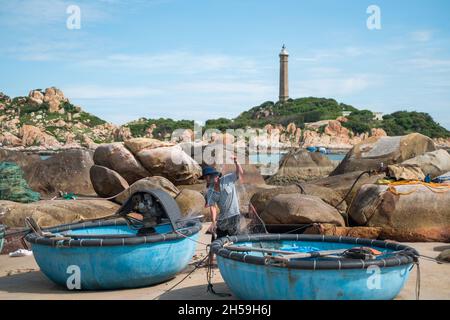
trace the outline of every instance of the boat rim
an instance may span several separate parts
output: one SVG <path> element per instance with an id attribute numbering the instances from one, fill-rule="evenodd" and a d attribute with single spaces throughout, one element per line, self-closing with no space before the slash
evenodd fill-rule
<path id="1" fill-rule="evenodd" d="M 381 268 L 403 266 L 412 264 L 417 261 L 418 252 L 414 249 L 405 245 L 385 241 L 361 238 L 356 238 L 340 236 L 311 235 L 297 234 L 252 234 L 248 235 L 229 236 L 215 240 L 211 245 L 211 250 L 217 255 L 226 259 L 257 265 L 263 265 L 293 269 L 314 270 L 330 270 L 353 269 L 366 269 L 372 266 L 377 266 Z M 323 242 L 353 244 L 364 246 L 370 246 L 388 249 L 402 252 L 394 253 L 391 257 L 373 260 L 369 260 L 342 258 L 330 260 L 322 260 L 317 258 L 292 260 L 281 264 L 271 264 L 268 260 L 261 256 L 252 255 L 245 253 L 241 253 L 227 249 L 225 245 L 229 243 L 252 242 L 257 242 L 260 241 L 268 242 L 283 241 L 296 241 Z"/>
<path id="2" fill-rule="evenodd" d="M 118 246 L 141 245 L 139 244 L 157 243 L 184 239 L 198 233 L 201 229 L 201 224 L 199 221 L 191 220 L 186 222 L 186 227 L 164 234 L 155 234 L 144 236 L 138 236 L 119 238 L 84 239 L 54 239 L 50 237 L 41 236 L 35 233 L 31 233 L 26 236 L 25 240 L 33 244 L 36 244 L 55 247 L 95 247 Z M 90 228 L 127 225 L 126 221 L 118 219 L 114 220 L 106 221 L 95 221 L 62 225 L 45 229 L 45 231 L 53 233 L 58 233 L 71 230 L 78 230 Z"/>

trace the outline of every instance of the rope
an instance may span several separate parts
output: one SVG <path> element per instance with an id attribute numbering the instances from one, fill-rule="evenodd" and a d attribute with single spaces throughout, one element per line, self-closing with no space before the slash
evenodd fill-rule
<path id="1" fill-rule="evenodd" d="M 192 270 L 184 277 L 178 282 L 175 284 L 170 288 L 163 293 L 165 294 L 171 291 L 176 287 L 186 280 L 187 278 L 193 274 L 196 270 L 200 268 L 202 263 L 210 256 L 206 255 L 203 259 L 196 264 L 193 270 Z M 157 297 L 158 299 L 161 295 L 159 296 L 154 298 L 153 300 L 156 300 Z"/>
<path id="2" fill-rule="evenodd" d="M 205 246 L 208 247 L 211 245 L 197 240 L 193 239 L 190 237 L 183 234 L 177 230 L 175 230 L 175 234 L 176 233 L 185 238 L 191 241 Z"/>
<path id="3" fill-rule="evenodd" d="M 433 183 L 433 182 L 428 183 L 423 181 L 415 180 L 412 180 L 408 181 L 396 181 L 394 182 L 378 183 L 383 185 L 383 184 L 388 186 L 388 191 L 396 195 L 409 195 L 416 192 L 421 188 L 417 187 L 411 191 L 405 192 L 400 192 L 394 187 L 401 186 L 406 186 L 421 185 L 427 188 L 431 191 L 435 193 L 445 193 L 450 191 L 450 184 Z"/>
<path id="4" fill-rule="evenodd" d="M 415 265 L 416 265 L 417 272 L 416 281 L 415 292 L 416 296 L 416 300 L 420 300 L 420 296 L 421 278 L 420 265 L 418 261 L 417 261 Z"/>
<path id="5" fill-rule="evenodd" d="M 362 177 L 365 174 L 369 174 L 369 176 L 371 172 L 369 171 L 363 171 L 356 179 L 347 193 L 344 197 L 335 207 L 337 209 L 345 200 L 346 202 L 347 197 L 350 195 L 353 190 L 353 189 L 357 183 Z"/>

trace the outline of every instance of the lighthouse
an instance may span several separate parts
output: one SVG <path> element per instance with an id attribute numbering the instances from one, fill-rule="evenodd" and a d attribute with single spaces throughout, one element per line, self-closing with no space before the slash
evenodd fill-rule
<path id="1" fill-rule="evenodd" d="M 280 74 L 279 101 L 282 102 L 286 102 L 289 98 L 288 72 L 288 59 L 289 55 L 286 49 L 285 45 L 283 45 L 282 49 L 279 55 L 280 59 Z"/>

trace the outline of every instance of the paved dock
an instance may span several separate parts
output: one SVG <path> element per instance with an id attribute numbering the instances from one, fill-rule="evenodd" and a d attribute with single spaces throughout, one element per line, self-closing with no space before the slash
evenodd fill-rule
<path id="1" fill-rule="evenodd" d="M 199 268 L 183 282 L 172 288 L 193 269 L 193 264 L 173 279 L 165 283 L 149 287 L 134 289 L 107 291 L 83 292 L 69 291 L 56 285 L 46 278 L 40 271 L 32 256 L 28 257 L 12 258 L 6 255 L 0 255 L 0 300 L 13 299 L 29 299 L 50 300 L 59 299 L 76 300 L 85 299 L 89 300 L 104 299 L 118 300 L 133 299 L 141 300 L 164 299 L 208 300 L 213 299 L 236 299 L 232 297 L 223 298 L 206 292 L 206 268 Z M 450 300 L 450 264 L 439 264 L 429 261 L 421 260 L 421 299 L 441 299 Z M 436 257 L 442 250 L 450 248 L 450 244 L 438 243 L 405 243 L 417 249 L 422 255 Z M 416 270 L 413 270 L 407 284 L 397 298 L 398 300 L 415 299 Z M 218 268 L 214 269 L 213 281 L 215 292 L 231 293 L 221 277 Z M 204 245 L 198 245 L 195 260 L 196 262 L 207 254 Z M 204 225 L 200 241 L 206 243 L 210 242 L 210 236 L 205 234 L 208 225 Z"/>

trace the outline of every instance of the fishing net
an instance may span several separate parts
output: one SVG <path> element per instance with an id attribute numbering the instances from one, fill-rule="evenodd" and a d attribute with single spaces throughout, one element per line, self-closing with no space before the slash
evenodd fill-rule
<path id="1" fill-rule="evenodd" d="M 21 168 L 14 163 L 4 162 L 0 162 L 0 200 L 7 200 L 17 202 L 26 203 L 35 202 L 40 200 L 40 194 L 30 189 L 26 181 L 23 177 L 23 172 Z"/>

